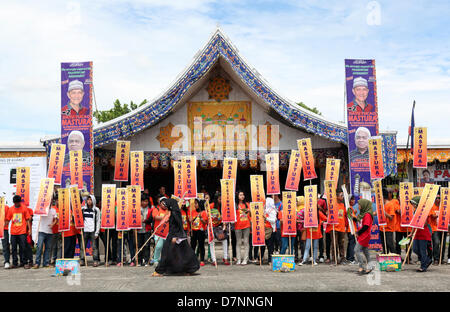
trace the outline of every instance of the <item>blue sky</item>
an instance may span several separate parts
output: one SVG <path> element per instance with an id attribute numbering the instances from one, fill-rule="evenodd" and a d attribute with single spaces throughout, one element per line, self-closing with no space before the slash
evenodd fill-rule
<path id="1" fill-rule="evenodd" d="M 412 103 L 416 99 L 416 125 L 428 127 L 429 141 L 450 142 L 448 121 L 450 96 L 450 3 L 446 1 L 323 1 L 317 0 L 295 1 L 211 1 L 203 0 L 181 1 L 177 0 L 133 1 L 97 1 L 1 1 L 0 20 L 0 39 L 3 44 L 0 50 L 0 113 L 3 118 L 0 128 L 1 141 L 36 141 L 46 135 L 58 134 L 60 130 L 60 62 L 93 60 L 95 93 L 98 109 L 109 109 L 116 98 L 124 102 L 150 100 L 160 94 L 191 61 L 196 52 L 206 43 L 218 23 L 248 62 L 258 70 L 277 92 L 293 101 L 300 101 L 317 108 L 329 119 L 343 122 L 344 92 L 344 58 L 376 59 L 380 130 L 397 130 L 399 141 L 406 141 Z"/>

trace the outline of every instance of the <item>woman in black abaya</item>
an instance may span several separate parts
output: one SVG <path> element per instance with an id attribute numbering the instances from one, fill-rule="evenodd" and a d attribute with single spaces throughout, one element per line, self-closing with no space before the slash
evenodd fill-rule
<path id="1" fill-rule="evenodd" d="M 160 202 L 167 207 L 170 213 L 169 220 L 169 232 L 167 238 L 164 243 L 161 254 L 161 259 L 152 276 L 161 276 L 164 274 L 178 274 L 183 273 L 189 275 L 197 271 L 200 267 L 199 262 L 192 248 L 188 243 L 186 234 L 183 228 L 181 213 L 178 203 L 175 199 L 164 199 Z"/>

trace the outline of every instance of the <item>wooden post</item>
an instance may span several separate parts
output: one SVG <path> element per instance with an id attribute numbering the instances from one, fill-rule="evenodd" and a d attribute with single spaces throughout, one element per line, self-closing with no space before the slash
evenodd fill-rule
<path id="1" fill-rule="evenodd" d="M 441 241 L 440 252 L 439 267 L 441 264 L 442 258 L 442 254 L 444 239 L 444 232 L 441 232 Z"/>
<path id="2" fill-rule="evenodd" d="M 135 250 L 137 251 L 139 247 L 138 246 L 138 240 L 137 233 L 137 229 L 134 230 L 135 236 L 136 249 Z M 139 264 L 138 255 L 137 253 L 135 254 L 136 258 L 136 267 Z"/>
<path id="3" fill-rule="evenodd" d="M 231 235 L 231 225 L 229 222 L 228 225 L 229 229 L 228 227 L 229 244 L 229 248 L 230 262 L 231 267 L 232 265 L 233 257 L 232 252 Z"/>
<path id="4" fill-rule="evenodd" d="M 406 260 L 408 257 L 408 255 L 410 251 L 411 247 L 413 244 L 414 239 L 417 231 L 417 229 L 414 229 L 413 231 L 413 235 L 411 239 L 411 243 L 408 248 L 405 259 L 404 260 L 402 264 L 402 269 L 405 264 Z"/>
<path id="5" fill-rule="evenodd" d="M 336 244 L 335 231 L 335 227 L 333 223 L 333 242 L 334 250 L 335 264 L 337 267 L 337 259 Z"/>
<path id="6" fill-rule="evenodd" d="M 81 235 L 83 248 L 85 263 L 86 268 L 88 266 L 87 264 L 88 260 L 87 262 L 86 250 L 86 246 L 84 240 L 84 236 L 83 229 L 81 229 Z"/>
<path id="7" fill-rule="evenodd" d="M 62 233 L 62 258 L 64 259 L 65 258 L 64 247 L 64 230 Z"/>
<path id="8" fill-rule="evenodd" d="M 288 235 L 289 245 L 289 253 L 287 254 L 291 255 L 291 237 L 292 236 Z"/>
<path id="9" fill-rule="evenodd" d="M 261 250 L 261 246 L 259 246 L 259 256 L 260 268 L 262 265 L 262 259 Z"/>
<path id="10" fill-rule="evenodd" d="M 310 228 L 310 232 L 311 236 L 310 240 L 311 246 L 311 258 L 313 259 L 312 264 L 312 268 L 314 265 L 314 259 L 315 261 L 313 251 L 314 251 L 313 246 L 312 232 L 312 228 Z"/>
<path id="11" fill-rule="evenodd" d="M 387 246 L 385 232 L 385 228 L 383 228 L 383 233 L 384 241 L 384 245 L 386 254 L 388 254 Z"/>
<path id="12" fill-rule="evenodd" d="M 407 233 L 406 231 L 408 237 L 409 234 L 409 231 L 407 227 Z M 408 266 L 410 263 L 409 258 L 407 259 L 408 261 Z M 407 249 L 408 249 L 405 245 L 405 253 Z M 405 259 L 407 258 L 406 256 Z"/>
<path id="13" fill-rule="evenodd" d="M 121 231 L 122 236 L 121 239 L 121 265 L 123 268 L 123 250 L 124 246 L 123 243 L 124 235 L 124 231 Z"/>
<path id="14" fill-rule="evenodd" d="M 108 267 L 108 263 L 109 263 L 108 259 L 109 243 L 109 229 L 107 229 L 107 237 L 106 256 L 105 266 Z"/>

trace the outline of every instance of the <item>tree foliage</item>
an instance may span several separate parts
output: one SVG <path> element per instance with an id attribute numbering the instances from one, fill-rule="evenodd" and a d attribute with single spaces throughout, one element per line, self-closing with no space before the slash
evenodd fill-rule
<path id="1" fill-rule="evenodd" d="M 316 108 L 317 107 L 312 108 L 308 106 L 302 102 L 300 102 L 296 103 L 296 104 L 316 114 L 321 115 L 323 114 Z"/>
<path id="2" fill-rule="evenodd" d="M 124 103 L 122 105 L 118 99 L 115 100 L 113 108 L 109 109 L 110 110 L 96 111 L 92 114 L 96 119 L 98 123 L 106 122 L 128 113 L 147 103 L 147 100 L 145 99 L 139 104 L 133 103 L 133 101 L 132 101 L 128 104 Z"/>

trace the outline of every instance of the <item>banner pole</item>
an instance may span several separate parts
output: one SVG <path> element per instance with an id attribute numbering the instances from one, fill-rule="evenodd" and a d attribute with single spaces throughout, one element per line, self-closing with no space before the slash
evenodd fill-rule
<path id="1" fill-rule="evenodd" d="M 291 237 L 292 236 L 288 235 L 289 245 L 289 253 L 287 254 L 291 255 Z"/>
<path id="2" fill-rule="evenodd" d="M 143 245 L 136 253 L 134 257 L 133 257 L 131 261 L 133 261 L 142 250 L 153 237 L 158 229 L 159 229 L 159 227 L 167 222 L 168 222 L 168 218 L 166 221 L 162 222 L 156 227 L 151 235 Z M 150 249 L 150 259 L 151 257 L 151 247 Z M 156 248 L 156 241 L 155 244 L 154 248 Z"/>
<path id="3" fill-rule="evenodd" d="M 232 252 L 231 235 L 231 225 L 232 224 L 228 223 L 229 229 L 228 233 L 229 239 L 229 248 L 230 260 L 230 264 L 232 267 L 233 256 Z"/>
<path id="4" fill-rule="evenodd" d="M 312 228 L 310 228 L 310 232 L 311 238 L 310 237 L 311 251 L 311 256 L 312 258 L 314 257 L 313 250 L 314 252 L 313 245 L 312 232 Z M 313 259 L 312 264 L 312 268 L 314 265 L 314 260 L 316 259 Z"/>
<path id="5" fill-rule="evenodd" d="M 65 259 L 64 246 L 64 231 L 62 231 L 62 255 L 63 257 L 61 258 Z"/>
<path id="6" fill-rule="evenodd" d="M 136 250 L 139 248 L 138 243 L 137 229 L 135 229 L 134 232 L 135 236 Z M 136 259 L 136 267 L 139 263 L 139 260 L 137 252 L 135 255 Z"/>
<path id="7" fill-rule="evenodd" d="M 384 241 L 384 245 L 386 254 L 388 254 L 387 246 L 385 232 L 385 228 L 383 228 L 383 233 Z"/>
<path id="8" fill-rule="evenodd" d="M 408 248 L 405 259 L 403 262 L 402 267 L 402 269 L 404 265 L 406 261 L 406 260 L 408 257 L 408 255 L 410 251 L 411 247 L 413 244 L 414 239 L 417 231 L 417 229 L 414 229 L 413 231 L 413 235 L 411 241 L 411 243 Z"/>
<path id="9" fill-rule="evenodd" d="M 124 244 L 123 246 L 124 231 L 121 231 L 121 236 L 122 234 L 121 241 L 121 266 L 123 269 L 123 252 Z"/>
<path id="10" fill-rule="evenodd" d="M 86 250 L 86 246 L 84 240 L 84 233 L 82 228 L 81 230 L 81 234 L 83 247 L 83 251 L 85 260 L 85 264 L 86 268 L 88 266 L 87 264 L 88 260 L 87 262 Z"/>
<path id="11" fill-rule="evenodd" d="M 109 263 L 108 259 L 109 243 L 109 229 L 107 229 L 107 243 L 106 256 L 105 265 L 107 268 Z"/>
<path id="12" fill-rule="evenodd" d="M 335 264 L 337 267 L 337 257 L 336 246 L 335 231 L 335 227 L 333 223 L 333 245 L 334 249 L 333 247 L 334 250 Z"/>
<path id="13" fill-rule="evenodd" d="M 261 250 L 261 246 L 259 246 L 259 256 L 260 268 L 262 265 L 262 259 Z"/>
<path id="14" fill-rule="evenodd" d="M 444 239 L 444 232 L 441 232 L 441 241 L 440 252 L 439 267 L 441 264 L 442 258 L 442 254 Z"/>
<path id="15" fill-rule="evenodd" d="M 409 234 L 409 229 L 408 231 L 409 227 L 407 227 L 407 237 Z M 408 262 L 408 266 L 410 263 L 409 258 L 407 260 Z M 405 249 L 405 253 L 407 249 L 407 248 L 406 246 Z"/>

